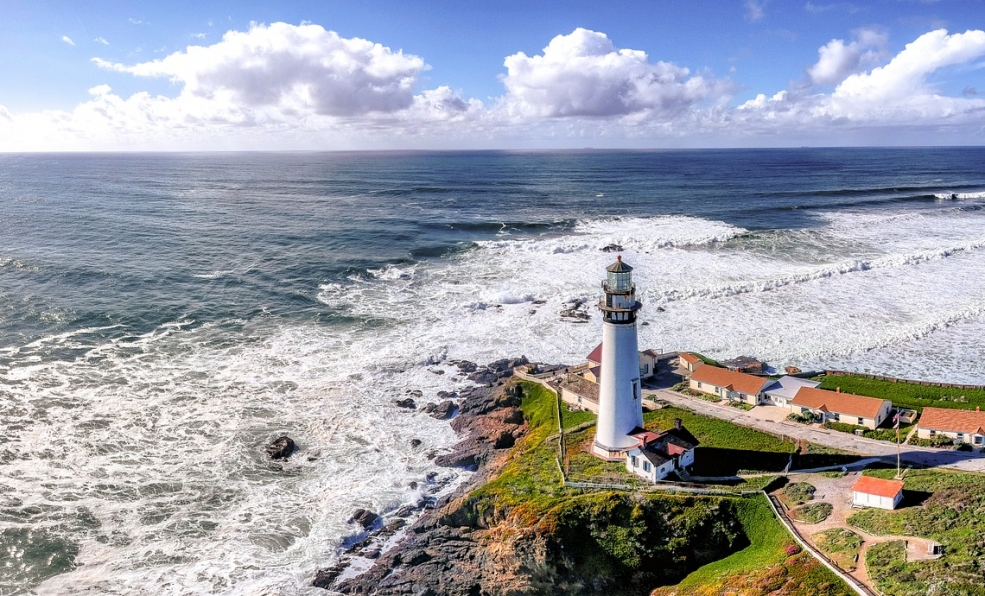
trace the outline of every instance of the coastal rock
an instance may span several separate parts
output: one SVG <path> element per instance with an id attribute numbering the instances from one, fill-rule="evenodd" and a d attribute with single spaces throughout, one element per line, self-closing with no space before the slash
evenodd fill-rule
<path id="1" fill-rule="evenodd" d="M 419 398 L 423 396 L 423 392 L 420 390 L 408 390 L 407 389 L 406 394 L 412 396 L 410 397 L 414 397 Z"/>
<path id="2" fill-rule="evenodd" d="M 410 446 L 413 448 L 419 447 L 422 443 L 423 442 L 419 439 L 415 438 L 410 440 Z"/>
<path id="3" fill-rule="evenodd" d="M 395 405 L 398 407 L 409 409 L 416 409 L 416 402 L 411 398 L 405 398 L 399 399 L 394 401 Z"/>
<path id="4" fill-rule="evenodd" d="M 274 440 L 265 447 L 265 451 L 270 458 L 274 460 L 287 460 L 296 450 L 296 444 L 290 437 L 283 435 Z"/>
<path id="5" fill-rule="evenodd" d="M 367 529 L 375 523 L 379 518 L 379 516 L 371 511 L 360 508 L 354 511 L 349 521 L 351 523 L 357 523 L 365 529 Z"/>
<path id="6" fill-rule="evenodd" d="M 347 567 L 350 562 L 343 560 L 330 568 L 319 570 L 311 584 L 315 587 L 329 589 L 335 581 Z"/>
<path id="7" fill-rule="evenodd" d="M 601 248 L 600 250 L 607 253 L 616 252 L 621 252 L 624 250 L 622 246 L 618 244 L 613 243 Z"/>
<path id="8" fill-rule="evenodd" d="M 460 373 L 466 374 L 474 372 L 479 366 L 475 363 L 470 361 L 461 360 L 457 361 L 452 362 L 458 369 Z"/>
<path id="9" fill-rule="evenodd" d="M 423 411 L 427 413 L 432 417 L 439 420 L 444 420 L 452 417 L 459 407 L 452 400 L 447 400 L 438 404 L 430 403 L 423 408 Z"/>

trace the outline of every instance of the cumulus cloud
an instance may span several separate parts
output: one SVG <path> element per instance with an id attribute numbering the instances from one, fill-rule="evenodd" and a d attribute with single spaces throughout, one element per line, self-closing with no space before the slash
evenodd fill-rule
<path id="1" fill-rule="evenodd" d="M 855 40 L 849 43 L 839 39 L 833 39 L 827 44 L 818 49 L 819 61 L 806 70 L 812 84 L 834 85 L 840 82 L 863 66 L 872 63 L 884 54 L 887 39 L 885 33 L 872 29 L 861 29 L 855 31 Z"/>
<path id="2" fill-rule="evenodd" d="M 237 105 L 256 107 L 277 105 L 310 106 L 320 115 L 351 116 L 373 112 L 391 112 L 407 108 L 413 103 L 412 87 L 418 74 L 427 68 L 422 58 L 393 51 L 377 43 L 358 38 L 346 39 L 317 25 L 309 24 L 298 26 L 282 23 L 254 25 L 246 32 L 229 31 L 220 42 L 210 46 L 192 46 L 161 59 L 128 66 L 95 58 L 94 62 L 102 68 L 147 77 L 165 77 L 183 85 L 183 92 L 201 98 L 228 98 Z"/>
<path id="3" fill-rule="evenodd" d="M 75 46 L 75 44 L 73 40 L 67 36 L 62 35 L 64 36 L 61 37 L 61 41 L 71 46 Z"/>
<path id="4" fill-rule="evenodd" d="M 981 116 L 985 109 L 985 101 L 972 95 L 953 97 L 942 94 L 929 82 L 931 75 L 944 68 L 972 63 L 985 55 L 985 31 L 970 31 L 950 35 L 946 30 L 936 30 L 920 36 L 883 65 L 845 76 L 832 93 L 782 92 L 770 97 L 762 94 L 738 107 L 735 115 L 744 124 L 821 129 L 835 127 L 858 129 L 888 127 L 910 130 L 969 130 L 981 130 Z M 851 47 L 843 43 L 828 43 L 819 52 L 822 58 L 810 72 L 814 82 L 833 82 L 855 62 Z M 874 38 L 866 39 L 860 36 L 857 44 L 872 43 Z"/>
<path id="5" fill-rule="evenodd" d="M 927 87 L 927 77 L 938 69 L 948 66 L 965 63 L 985 55 L 985 31 L 978 30 L 950 35 L 944 28 L 924 34 L 909 44 L 888 64 L 870 71 L 849 76 L 836 89 L 833 95 L 837 98 L 856 98 L 870 101 L 897 100 L 913 95 L 924 95 L 930 92 Z"/>
<path id="6" fill-rule="evenodd" d="M 507 57 L 504 62 L 507 72 L 503 80 L 508 92 L 504 103 L 513 115 L 550 117 L 608 117 L 644 113 L 657 117 L 667 117 L 681 112 L 708 97 L 723 86 L 699 76 L 691 76 L 689 69 L 660 61 L 651 64 L 645 51 L 616 48 L 604 33 L 579 28 L 570 34 L 556 36 L 543 50 L 542 55 L 528 56 L 522 52 Z"/>

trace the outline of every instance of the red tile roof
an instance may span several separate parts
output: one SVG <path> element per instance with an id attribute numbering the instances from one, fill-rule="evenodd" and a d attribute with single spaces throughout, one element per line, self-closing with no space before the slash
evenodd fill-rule
<path id="1" fill-rule="evenodd" d="M 719 387 L 724 387 L 747 394 L 758 394 L 764 386 L 773 382 L 768 379 L 725 369 L 709 365 L 705 365 L 696 369 L 690 378 L 693 380 Z"/>
<path id="2" fill-rule="evenodd" d="M 925 407 L 918 423 L 918 428 L 930 429 L 942 431 L 951 431 L 985 435 L 985 412 L 964 410 L 958 410 L 930 407 Z"/>
<path id="3" fill-rule="evenodd" d="M 695 364 L 699 362 L 702 362 L 700 358 L 690 353 L 681 353 L 679 356 L 680 359 L 690 364 Z"/>
<path id="4" fill-rule="evenodd" d="M 882 497 L 894 499 L 904 487 L 904 482 L 896 480 L 890 480 L 867 476 L 861 476 L 852 488 L 853 491 L 876 495 Z"/>
<path id="5" fill-rule="evenodd" d="M 875 419 L 887 400 L 856 395 L 808 387 L 800 387 L 791 403 L 792 405 L 830 412 Z"/>
<path id="6" fill-rule="evenodd" d="M 601 364 L 602 358 L 602 343 L 600 343 L 589 355 L 587 358 L 588 361 L 597 363 Z"/>

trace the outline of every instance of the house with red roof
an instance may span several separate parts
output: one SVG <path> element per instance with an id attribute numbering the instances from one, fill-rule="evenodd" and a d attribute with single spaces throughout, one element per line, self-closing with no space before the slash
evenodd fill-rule
<path id="1" fill-rule="evenodd" d="M 679 354 L 679 365 L 690 372 L 694 372 L 698 367 L 704 364 L 704 362 L 701 358 L 691 353 L 683 352 Z"/>
<path id="2" fill-rule="evenodd" d="M 767 378 L 729 370 L 706 364 L 697 368 L 690 377 L 689 385 L 691 389 L 720 397 L 728 401 L 739 401 L 753 405 L 765 402 L 766 398 L 764 390 L 774 382 Z"/>
<path id="3" fill-rule="evenodd" d="M 648 379 L 655 375 L 660 354 L 651 349 L 639 352 L 639 367 L 640 379 Z M 595 383 L 599 383 L 599 375 L 601 370 L 602 350 L 602 342 L 596 346 L 596 347 L 587 357 L 589 367 L 585 377 Z"/>
<path id="4" fill-rule="evenodd" d="M 891 402 L 887 400 L 862 396 L 805 386 L 798 389 L 789 407 L 792 412 L 803 416 L 810 414 L 822 422 L 833 421 L 862 426 L 873 430 L 883 423 L 889 415 L 892 408 Z"/>
<path id="5" fill-rule="evenodd" d="M 867 476 L 861 476 L 852 487 L 852 507 L 872 507 L 890 510 L 894 509 L 902 499 L 902 494 L 904 482 L 897 480 L 891 480 Z"/>
<path id="6" fill-rule="evenodd" d="M 925 407 L 919 419 L 917 426 L 917 437 L 923 439 L 931 439 L 942 434 L 957 444 L 966 443 L 978 447 L 985 446 L 985 414 L 977 406 L 975 411 Z"/>

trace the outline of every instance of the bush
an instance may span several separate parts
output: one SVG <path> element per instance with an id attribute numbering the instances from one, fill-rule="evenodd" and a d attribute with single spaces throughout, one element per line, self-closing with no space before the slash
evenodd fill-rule
<path id="1" fill-rule="evenodd" d="M 824 428 L 838 431 L 839 432 L 854 434 L 856 430 L 860 430 L 864 431 L 868 429 L 862 426 L 832 421 L 826 421 L 823 425 Z"/>
<path id="2" fill-rule="evenodd" d="M 965 443 L 960 443 L 956 448 L 956 450 L 969 452 L 973 451 L 973 448 L 971 444 Z"/>
<path id="3" fill-rule="evenodd" d="M 812 503 L 799 507 L 792 512 L 793 517 L 797 520 L 810 524 L 815 524 L 823 521 L 833 512 L 833 507 L 830 503 L 824 502 Z"/>
<path id="4" fill-rule="evenodd" d="M 810 415 L 800 415 L 795 413 L 791 413 L 786 417 L 790 420 L 800 423 L 804 424 L 808 424 L 813 422 L 813 417 Z"/>

